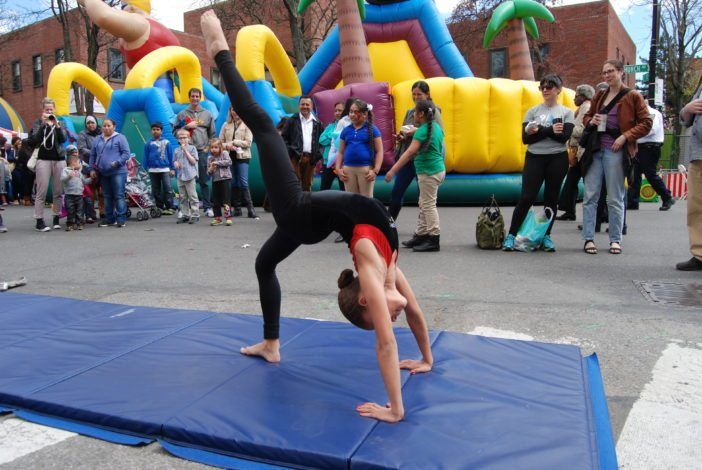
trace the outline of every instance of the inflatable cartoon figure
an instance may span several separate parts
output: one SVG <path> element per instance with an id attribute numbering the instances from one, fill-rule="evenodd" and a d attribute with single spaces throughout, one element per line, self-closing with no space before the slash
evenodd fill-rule
<path id="1" fill-rule="evenodd" d="M 119 46 L 129 68 L 133 68 L 139 60 L 151 52 L 165 46 L 180 46 L 179 40 L 169 29 L 150 17 L 151 8 L 150 0 L 122 0 L 122 10 L 117 10 L 100 0 L 78 0 L 79 4 L 84 8 L 92 21 L 101 28 L 119 38 Z"/>

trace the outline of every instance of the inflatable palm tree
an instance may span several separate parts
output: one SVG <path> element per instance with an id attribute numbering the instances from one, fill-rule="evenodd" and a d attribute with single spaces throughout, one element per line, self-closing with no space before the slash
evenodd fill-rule
<path id="1" fill-rule="evenodd" d="M 342 78 L 345 85 L 356 83 L 370 83 L 374 81 L 362 20 L 365 16 L 365 6 L 363 0 L 336 0 L 340 40 L 340 51 L 342 71 Z M 297 11 L 302 15 L 315 0 L 301 0 Z"/>
<path id="2" fill-rule="evenodd" d="M 539 37 L 538 29 L 534 17 L 551 22 L 555 21 L 551 12 L 543 5 L 532 0 L 510 0 L 499 5 L 494 11 L 486 29 L 482 47 L 487 48 L 497 34 L 507 28 L 510 78 L 514 80 L 534 80 L 533 66 L 526 33 L 527 31 L 534 39 Z"/>

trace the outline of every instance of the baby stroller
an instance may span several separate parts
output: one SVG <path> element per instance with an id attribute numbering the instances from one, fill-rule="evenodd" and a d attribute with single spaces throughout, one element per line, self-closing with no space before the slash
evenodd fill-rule
<path id="1" fill-rule="evenodd" d="M 161 211 L 154 202 L 151 196 L 151 188 L 149 174 L 140 166 L 133 153 L 126 164 L 128 172 L 125 188 L 125 197 L 128 206 L 127 213 L 129 219 L 132 215 L 132 209 L 133 207 L 137 221 L 143 221 L 148 219 L 161 217 Z"/>

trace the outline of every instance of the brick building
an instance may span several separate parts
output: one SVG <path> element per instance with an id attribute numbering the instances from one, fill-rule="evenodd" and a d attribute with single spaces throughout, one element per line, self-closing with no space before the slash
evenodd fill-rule
<path id="1" fill-rule="evenodd" d="M 14 107 L 28 126 L 37 118 L 42 98 L 46 96 L 49 74 L 55 65 L 64 61 L 64 47 L 61 25 L 55 18 L 51 17 L 4 35 L 0 37 L 0 95 Z M 118 48 L 116 40 L 112 40 L 98 53 L 97 72 L 115 89 L 122 89 L 128 71 Z M 200 58 L 203 76 L 210 79 L 214 65 L 207 57 L 203 38 L 198 35 L 177 31 L 173 31 L 183 46 L 193 51 Z M 87 41 L 80 25 L 71 35 L 71 47 L 73 55 L 73 61 L 85 64 L 87 60 Z M 75 9 L 68 14 L 71 24 L 82 25 L 82 19 Z"/>
<path id="2" fill-rule="evenodd" d="M 534 43 L 543 59 L 541 63 L 534 59 L 536 78 L 548 72 L 556 72 L 562 76 L 567 87 L 572 88 L 584 83 L 595 85 L 601 81 L 600 71 L 605 59 L 618 59 L 627 64 L 635 64 L 637 58 L 635 45 L 608 0 L 599 1 L 565 6 L 549 7 L 556 19 L 555 24 L 537 20 L 540 36 Z M 508 78 L 509 70 L 507 47 L 507 36 L 505 32 L 498 34 L 487 50 L 482 47 L 483 34 L 488 21 L 452 23 L 449 27 L 458 47 L 462 52 L 475 75 L 482 78 L 501 77 Z M 635 76 L 627 75 L 625 79 L 628 87 L 635 86 Z"/>

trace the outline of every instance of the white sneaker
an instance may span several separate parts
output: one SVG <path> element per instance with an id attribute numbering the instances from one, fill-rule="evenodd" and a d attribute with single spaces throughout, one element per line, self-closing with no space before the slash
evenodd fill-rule
<path id="1" fill-rule="evenodd" d="M 212 209 L 207 209 L 206 212 L 206 216 L 209 217 L 214 217 L 214 213 Z"/>
<path id="2" fill-rule="evenodd" d="M 183 218 L 183 214 L 181 210 L 178 210 L 177 215 L 177 219 L 181 219 Z"/>

